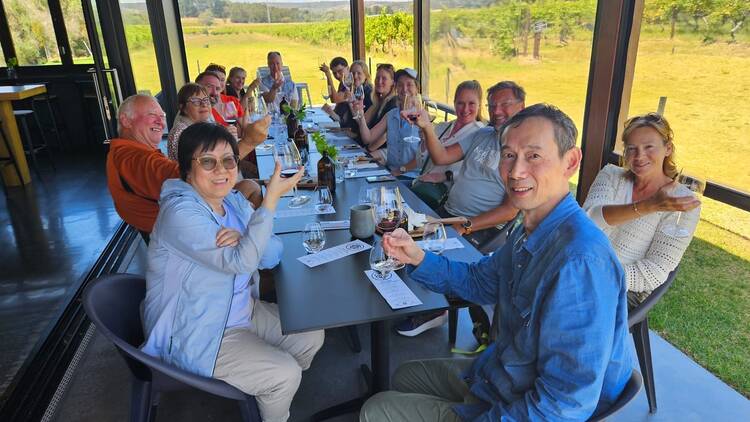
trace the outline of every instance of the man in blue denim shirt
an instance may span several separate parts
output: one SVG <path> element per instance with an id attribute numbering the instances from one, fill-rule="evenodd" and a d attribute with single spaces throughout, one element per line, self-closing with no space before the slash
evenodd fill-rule
<path id="1" fill-rule="evenodd" d="M 384 240 L 388 254 L 410 265 L 410 276 L 437 292 L 454 294 L 479 304 L 497 304 L 500 325 L 498 339 L 476 359 L 442 359 L 408 362 L 398 368 L 393 380 L 393 390 L 377 394 L 364 405 L 360 417 L 361 421 L 514 421 L 585 420 L 609 407 L 623 391 L 632 371 L 632 358 L 627 336 L 627 302 L 623 271 L 606 237 L 587 217 L 569 193 L 568 179 L 578 170 L 582 153 L 575 145 L 577 130 L 569 117 L 553 106 L 537 104 L 517 113 L 504 128 L 500 171 L 512 204 L 523 212 L 523 225 L 512 232 L 505 246 L 493 255 L 473 264 L 460 263 L 420 250 L 405 232 L 398 230 Z"/>

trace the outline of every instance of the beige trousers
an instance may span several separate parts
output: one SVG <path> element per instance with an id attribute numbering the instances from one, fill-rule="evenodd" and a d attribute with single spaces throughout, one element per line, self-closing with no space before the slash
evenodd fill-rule
<path id="1" fill-rule="evenodd" d="M 322 330 L 298 334 L 282 335 L 277 305 L 253 299 L 254 305 L 250 328 L 236 328 L 225 331 L 214 370 L 214 378 L 220 379 L 248 394 L 256 397 L 262 419 L 267 422 L 286 421 L 289 417 L 289 409 L 293 398 L 300 384 L 302 371 L 308 369 L 315 355 L 323 344 L 325 334 Z"/>
<path id="2" fill-rule="evenodd" d="M 400 421 L 417 422 L 460 422 L 458 415 L 450 408 L 455 404 L 479 402 L 469 391 L 468 386 L 459 375 L 472 364 L 473 359 L 448 358 L 411 361 L 403 364 L 396 370 L 392 380 L 393 390 L 379 393 L 370 398 L 363 406 L 360 413 L 360 422 L 396 422 Z"/>

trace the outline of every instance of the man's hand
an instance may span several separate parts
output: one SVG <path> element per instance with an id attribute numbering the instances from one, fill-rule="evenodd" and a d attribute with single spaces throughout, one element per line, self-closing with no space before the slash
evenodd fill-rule
<path id="1" fill-rule="evenodd" d="M 386 253 L 399 261 L 404 263 L 416 266 L 420 264 L 424 259 L 425 253 L 414 241 L 408 233 L 400 228 L 390 233 L 386 233 L 383 238 L 383 246 Z"/>
<path id="2" fill-rule="evenodd" d="M 241 142 L 253 148 L 258 145 L 264 142 L 267 136 L 271 121 L 271 116 L 268 115 L 263 118 L 245 126 L 243 130 L 243 136 Z"/>
<path id="3" fill-rule="evenodd" d="M 260 185 L 254 181 L 249 179 L 245 179 L 235 184 L 235 189 L 239 191 L 252 205 L 254 209 L 257 209 L 261 204 L 263 198 L 262 195 L 262 191 Z"/>
<path id="4" fill-rule="evenodd" d="M 271 88 L 271 89 L 276 90 L 278 90 L 284 83 L 284 81 L 283 74 L 279 73 L 278 75 L 274 77 L 274 82 Z"/>
<path id="5" fill-rule="evenodd" d="M 241 233 L 235 230 L 223 227 L 217 232 L 216 241 L 216 247 L 232 247 L 237 246 L 241 237 Z"/>
<path id="6" fill-rule="evenodd" d="M 260 78 L 258 78 L 256 77 L 250 84 L 247 89 L 247 92 L 251 92 L 255 90 L 260 86 L 261 82 Z"/>
<path id="7" fill-rule="evenodd" d="M 326 63 L 322 63 L 319 67 L 319 68 L 327 77 L 331 77 L 331 71 L 329 67 Z"/>

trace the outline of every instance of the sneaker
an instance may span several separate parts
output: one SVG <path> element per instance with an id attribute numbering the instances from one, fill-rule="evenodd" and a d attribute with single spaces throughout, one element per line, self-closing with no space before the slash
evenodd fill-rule
<path id="1" fill-rule="evenodd" d="M 438 313 L 434 313 L 418 315 L 407 318 L 396 326 L 396 330 L 398 334 L 409 337 L 416 336 L 427 330 L 444 325 L 448 319 L 448 311 Z"/>

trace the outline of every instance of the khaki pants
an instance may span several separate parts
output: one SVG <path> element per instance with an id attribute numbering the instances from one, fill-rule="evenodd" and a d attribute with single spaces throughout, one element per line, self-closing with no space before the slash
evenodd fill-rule
<path id="1" fill-rule="evenodd" d="M 478 401 L 469 391 L 468 386 L 459 375 L 471 365 L 472 359 L 449 358 L 412 361 L 402 364 L 395 372 L 392 383 L 394 390 L 379 393 L 370 398 L 361 409 L 359 422 L 395 422 L 399 421 L 420 422 L 460 422 L 458 415 L 450 408 L 454 405 L 465 403 L 477 403 Z"/>
<path id="2" fill-rule="evenodd" d="M 282 335 L 277 305 L 253 299 L 254 305 L 250 328 L 237 328 L 225 331 L 214 370 L 214 378 L 220 379 L 248 394 L 256 397 L 262 419 L 267 422 L 286 421 L 289 416 L 289 409 L 293 398 L 300 384 L 302 371 L 308 369 L 316 353 L 323 344 L 324 334 L 323 330 L 298 334 Z"/>

